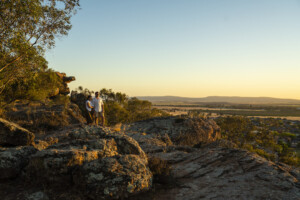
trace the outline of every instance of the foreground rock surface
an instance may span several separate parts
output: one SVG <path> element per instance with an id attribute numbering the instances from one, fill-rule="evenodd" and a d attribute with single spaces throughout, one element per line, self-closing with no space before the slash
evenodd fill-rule
<path id="1" fill-rule="evenodd" d="M 220 136 L 220 130 L 213 120 L 201 119 L 181 119 L 171 117 L 169 118 L 157 119 L 125 125 L 121 128 L 124 132 L 138 141 L 142 149 L 148 153 L 148 157 L 159 159 L 164 163 L 168 163 L 171 173 L 166 177 L 163 173 L 159 178 L 159 183 L 153 191 L 141 196 L 138 196 L 134 199 L 174 199 L 178 200 L 211 199 L 248 199 L 284 199 L 288 200 L 293 199 L 300 199 L 300 175 L 299 170 L 295 169 L 271 162 L 253 153 L 243 150 L 235 148 L 235 145 L 225 140 L 217 140 Z"/>
<path id="2" fill-rule="evenodd" d="M 104 128 L 80 125 L 67 127 L 63 130 L 50 132 L 44 137 L 39 137 L 34 147 L 29 146 L 5 148 L 0 148 L 0 197 L 5 200 L 30 199 L 36 198 L 54 200 L 119 199 L 144 200 L 165 199 L 178 200 L 211 199 L 231 199 L 235 200 L 244 199 L 283 199 L 289 200 L 300 199 L 300 171 L 286 165 L 276 164 L 248 151 L 237 149 L 228 141 L 218 140 L 220 132 L 218 127 L 212 120 L 202 119 L 186 119 L 170 117 L 145 121 L 119 127 L 120 131 L 113 128 Z M 164 169 L 154 169 L 155 164 L 168 168 L 170 173 L 166 174 Z"/>
<path id="3" fill-rule="evenodd" d="M 176 151 L 168 153 L 159 153 L 154 155 L 168 162 L 172 166 L 171 181 L 177 183 L 170 188 L 156 192 L 150 199 L 164 199 L 166 198 L 179 200 L 196 199 L 248 199 L 264 199 L 293 200 L 300 199 L 300 184 L 296 174 L 292 172 L 288 169 L 273 163 L 253 153 L 247 151 L 235 149 L 216 147 L 206 147 L 189 153 L 181 151 Z"/>
<path id="4" fill-rule="evenodd" d="M 31 146 L 24 146 L 22 147 L 4 148 L 0 148 L 0 180 L 5 179 L 14 178 L 20 175 L 22 169 L 28 164 L 30 156 L 35 153 L 38 150 Z"/>
<path id="5" fill-rule="evenodd" d="M 27 130 L 12 122 L 10 122 L 4 119 L 0 118 L 0 146 L 24 146 L 33 144 L 35 136 L 33 133 Z"/>
<path id="6" fill-rule="evenodd" d="M 61 141 L 42 150 L 31 156 L 28 166 L 24 170 L 25 177 L 28 181 L 35 180 L 36 183 L 50 186 L 67 186 L 75 188 L 86 196 L 92 199 L 117 199 L 127 197 L 141 191 L 147 190 L 151 187 L 152 181 L 152 174 L 147 166 L 147 158 L 145 154 L 139 146 L 138 143 L 127 136 L 118 134 L 109 134 L 102 129 L 97 127 L 90 127 L 74 129 L 67 136 L 67 138 L 61 138 Z"/>

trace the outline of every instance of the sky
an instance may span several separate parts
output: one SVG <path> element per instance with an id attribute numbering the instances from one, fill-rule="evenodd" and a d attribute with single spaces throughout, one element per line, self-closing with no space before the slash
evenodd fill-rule
<path id="1" fill-rule="evenodd" d="M 300 0 L 295 0 L 81 0 L 81 8 L 72 19 L 73 26 L 68 35 L 57 39 L 55 48 L 48 50 L 46 56 L 50 68 L 76 77 L 76 81 L 69 84 L 72 90 L 80 86 L 96 91 L 105 88 L 123 92 L 131 96 L 163 96 L 168 95 L 190 97 L 223 96 L 272 97 L 300 99 Z"/>

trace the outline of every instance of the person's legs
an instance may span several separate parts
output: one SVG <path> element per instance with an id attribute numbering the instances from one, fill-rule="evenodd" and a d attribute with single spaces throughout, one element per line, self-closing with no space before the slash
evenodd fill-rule
<path id="1" fill-rule="evenodd" d="M 95 124 L 98 125 L 98 123 L 99 113 L 97 112 L 95 112 Z"/>
<path id="2" fill-rule="evenodd" d="M 93 125 L 94 124 L 95 116 L 95 111 L 92 109 L 90 113 L 91 117 L 91 124 Z"/>
<path id="3" fill-rule="evenodd" d="M 93 121 L 91 114 L 88 110 L 86 113 L 86 116 L 87 124 L 91 124 Z"/>
<path id="4" fill-rule="evenodd" d="M 102 122 L 102 126 L 106 125 L 105 124 L 105 119 L 104 112 L 101 112 Z"/>
<path id="5" fill-rule="evenodd" d="M 104 126 L 105 124 L 105 122 L 104 113 L 102 112 L 98 114 L 101 116 L 99 116 L 101 119 L 101 125 Z"/>
<path id="6" fill-rule="evenodd" d="M 93 117 L 94 119 L 93 114 L 92 112 L 89 112 L 90 122 L 90 124 L 93 124 L 94 121 Z"/>

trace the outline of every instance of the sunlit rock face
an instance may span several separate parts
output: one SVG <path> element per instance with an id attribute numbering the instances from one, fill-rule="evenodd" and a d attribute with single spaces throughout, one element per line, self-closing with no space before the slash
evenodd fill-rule
<path id="1" fill-rule="evenodd" d="M 56 93 L 55 95 L 51 95 L 53 96 L 60 95 L 58 94 L 66 95 L 70 93 L 70 90 L 67 84 L 71 82 L 76 80 L 74 76 L 66 76 L 66 74 L 64 73 L 56 72 L 57 76 L 61 79 L 61 84 L 62 82 L 60 89 L 59 87 L 57 91 L 56 89 Z"/>
<path id="2" fill-rule="evenodd" d="M 217 140 L 221 137 L 220 129 L 218 125 L 214 121 L 210 119 L 190 118 L 184 118 L 169 117 L 165 118 L 158 118 L 135 123 L 128 125 L 123 125 L 121 128 L 122 131 L 126 132 L 126 134 L 138 141 L 141 146 L 145 152 L 149 152 L 162 151 L 164 148 L 172 146 L 188 146 L 190 147 L 199 146 L 213 142 Z"/>

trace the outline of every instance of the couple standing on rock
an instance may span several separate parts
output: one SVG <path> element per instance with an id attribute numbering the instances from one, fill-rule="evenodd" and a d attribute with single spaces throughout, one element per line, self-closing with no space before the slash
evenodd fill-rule
<path id="1" fill-rule="evenodd" d="M 104 110 L 104 105 L 103 101 L 101 97 L 99 97 L 99 92 L 96 92 L 94 98 L 91 97 L 93 96 L 88 96 L 86 103 L 87 117 L 87 124 L 93 124 L 94 121 L 96 125 L 98 125 L 99 117 L 101 118 L 101 124 L 103 127 L 105 123 Z"/>

